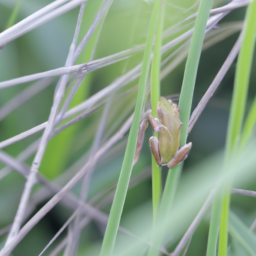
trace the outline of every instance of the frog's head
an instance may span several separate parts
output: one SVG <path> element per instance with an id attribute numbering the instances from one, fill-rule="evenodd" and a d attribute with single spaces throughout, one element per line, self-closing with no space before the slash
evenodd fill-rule
<path id="1" fill-rule="evenodd" d="M 177 105 L 170 100 L 168 100 L 163 97 L 161 97 L 158 104 L 157 109 L 157 114 L 159 118 L 159 122 L 167 128 L 170 132 L 170 133 L 176 137 L 179 137 L 180 129 L 182 124 L 180 120 L 179 113 L 179 109 Z"/>
<path id="2" fill-rule="evenodd" d="M 161 123 L 161 119 L 162 119 L 165 117 L 171 118 L 173 120 L 178 120 L 179 124 L 180 122 L 179 115 L 180 111 L 177 105 L 170 100 L 165 99 L 167 98 L 161 97 L 160 98 L 157 108 L 157 113 Z"/>

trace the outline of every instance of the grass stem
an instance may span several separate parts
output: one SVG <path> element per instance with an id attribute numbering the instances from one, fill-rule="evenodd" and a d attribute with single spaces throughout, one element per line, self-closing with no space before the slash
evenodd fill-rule
<path id="1" fill-rule="evenodd" d="M 205 33 L 206 25 L 210 12 L 213 0 L 204 0 L 200 2 L 199 8 L 198 15 L 196 19 L 194 31 L 192 36 L 190 48 L 186 64 L 184 78 L 182 86 L 180 100 L 179 104 L 181 121 L 183 122 L 181 133 L 181 137 L 180 144 L 181 146 L 185 145 L 187 137 L 187 133 L 192 101 L 195 82 L 198 66 Z M 169 215 L 170 210 L 175 194 L 183 164 L 180 164 L 169 171 L 167 178 L 165 187 L 163 192 L 163 196 L 160 207 L 159 214 L 159 220 L 170 216 Z M 161 248 L 165 234 L 165 232 L 162 232 L 162 235 L 157 237 L 153 235 L 153 239 L 152 243 L 155 248 Z M 148 256 L 154 256 L 158 255 L 158 251 L 151 247 L 149 250 Z"/>
<path id="2" fill-rule="evenodd" d="M 137 140 L 137 137 L 140 119 L 146 88 L 147 81 L 148 77 L 154 38 L 155 34 L 156 26 L 159 13 L 160 5 L 160 0 L 155 0 L 153 10 L 151 17 L 144 55 L 142 65 L 142 69 L 140 78 L 139 82 L 139 86 L 136 104 L 134 117 L 129 136 L 126 149 L 123 163 L 115 195 L 111 209 L 110 215 L 103 242 L 100 255 L 103 256 L 108 256 L 112 255 L 118 230 L 125 200 L 130 179 Z"/>
<path id="3" fill-rule="evenodd" d="M 256 1 L 253 1 L 248 5 L 243 32 L 244 36 L 241 48 L 238 59 L 237 67 L 235 77 L 235 81 L 230 113 L 230 117 L 228 125 L 228 129 L 225 156 L 227 161 L 229 161 L 238 143 L 240 136 L 245 113 L 246 100 L 248 92 L 250 74 L 251 70 L 254 48 L 255 44 L 256 26 Z M 229 188 L 227 188 L 222 202 L 221 219 L 220 227 L 219 246 L 219 256 L 227 256 L 228 236 L 228 225 L 229 205 L 230 197 Z"/>
<path id="4" fill-rule="evenodd" d="M 158 20 L 156 34 L 154 50 L 152 63 L 151 74 L 151 99 L 152 113 L 153 117 L 158 118 L 156 109 L 157 107 L 160 95 L 160 76 L 161 58 L 162 36 L 163 31 L 164 15 L 164 2 L 160 6 L 160 10 Z M 161 197 L 162 190 L 161 169 L 157 164 L 152 153 L 152 187 L 153 209 L 153 215 L 155 220 L 160 201 Z M 158 133 L 152 132 L 154 137 L 158 138 Z"/>

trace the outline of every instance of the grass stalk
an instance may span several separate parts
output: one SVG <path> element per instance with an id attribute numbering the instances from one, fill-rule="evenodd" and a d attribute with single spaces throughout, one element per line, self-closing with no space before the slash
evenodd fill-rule
<path id="1" fill-rule="evenodd" d="M 181 121 L 183 122 L 181 133 L 180 144 L 182 146 L 186 144 L 188 126 L 195 83 L 198 66 L 205 33 L 206 25 L 210 12 L 212 5 L 213 0 L 204 0 L 200 2 L 198 14 L 196 19 L 194 31 L 192 36 L 190 48 L 186 64 L 184 78 L 182 86 L 179 104 Z M 169 217 L 170 210 L 177 188 L 179 179 L 183 164 L 180 164 L 169 171 L 167 178 L 165 187 L 163 193 L 163 197 L 160 205 L 159 216 L 159 220 L 164 219 L 168 216 Z M 148 256 L 154 256 L 158 255 L 158 251 L 154 248 L 161 248 L 165 234 L 166 233 L 162 231 L 161 236 L 155 237 L 153 235 L 153 242 L 154 247 L 151 247 L 149 250 Z"/>
<path id="2" fill-rule="evenodd" d="M 69 159 L 68 155 L 70 152 L 70 146 L 73 139 L 80 125 L 74 125 L 68 129 L 67 129 L 57 136 L 51 140 L 48 144 L 43 161 L 41 167 L 42 173 L 44 173 L 47 177 L 52 179 L 56 177 L 66 165 Z M 103 21 L 108 12 L 106 12 L 103 17 L 98 26 L 95 30 L 80 56 L 78 58 L 78 62 L 85 63 L 93 60 L 95 48 L 97 47 L 97 42 L 100 35 L 101 29 L 104 23 Z M 69 110 L 70 109 L 80 104 L 89 97 L 89 93 L 92 79 L 92 73 L 88 73 L 83 80 L 76 92 L 69 106 Z M 86 23 L 86 18 L 87 17 L 83 16 L 83 20 L 81 26 L 81 30 L 84 31 L 85 29 L 84 27 Z M 66 101 L 68 93 L 70 93 L 70 88 L 63 101 L 64 102 Z"/>
<path id="3" fill-rule="evenodd" d="M 244 127 L 242 133 L 240 143 L 241 148 L 242 148 L 247 144 L 253 133 L 253 130 L 256 124 L 256 98 L 255 96 L 253 103 L 246 119 Z"/>
<path id="4" fill-rule="evenodd" d="M 161 56 L 162 38 L 164 19 L 164 4 L 162 1 L 160 8 L 157 26 L 155 42 L 153 57 L 152 61 L 151 76 L 151 101 L 152 113 L 153 117 L 158 118 L 156 109 L 157 107 L 160 95 L 160 78 Z M 157 164 L 155 159 L 152 153 L 152 190 L 153 212 L 154 220 L 155 220 L 161 197 L 162 189 L 161 168 Z M 152 132 L 154 137 L 158 138 L 158 133 Z"/>
<path id="5" fill-rule="evenodd" d="M 255 44 L 256 26 L 256 1 L 252 1 L 249 5 L 247 10 L 243 32 L 244 36 L 241 48 L 238 59 L 237 67 L 235 77 L 234 89 L 232 99 L 228 129 L 225 155 L 226 161 L 230 160 L 231 156 L 235 149 L 240 137 L 243 122 L 245 113 L 245 109 L 249 83 L 251 69 L 254 49 Z M 229 188 L 227 188 L 224 197 L 222 201 L 221 220 L 220 226 L 219 245 L 219 249 L 218 256 L 227 256 L 228 234 L 228 220 L 229 210 L 230 194 Z"/>
<path id="6" fill-rule="evenodd" d="M 213 1 L 214 0 L 205 1 L 200 2 L 199 8 L 198 15 L 196 19 L 194 31 L 192 38 L 189 52 L 186 64 L 183 82 L 181 90 L 179 105 L 180 111 L 180 118 L 183 124 L 181 130 L 180 146 L 186 145 L 188 127 L 189 119 L 191 111 L 192 102 L 195 83 L 199 61 L 200 56 L 204 38 L 207 20 L 208 20 Z"/>
<path id="7" fill-rule="evenodd" d="M 207 248 L 207 252 L 206 256 L 215 256 L 216 254 L 216 250 L 218 237 L 219 229 L 220 216 L 221 206 L 221 202 L 219 198 L 217 196 L 214 200 L 212 207 L 212 216 L 211 216 L 209 232 Z"/>
<path id="8" fill-rule="evenodd" d="M 137 140 L 137 136 L 139 125 L 142 108 L 144 100 L 145 93 L 151 58 L 151 54 L 152 50 L 156 27 L 160 6 L 160 0 L 155 0 L 153 10 L 151 17 L 144 55 L 143 58 L 141 76 L 140 76 L 138 92 L 135 109 L 134 119 L 131 127 L 128 140 L 122 167 L 118 182 L 117 187 L 110 214 L 108 223 L 104 237 L 100 255 L 103 256 L 108 256 L 112 255 L 115 243 L 117 232 L 119 226 L 124 204 L 130 179 Z"/>
<path id="9" fill-rule="evenodd" d="M 6 26 L 6 30 L 7 29 L 11 27 L 15 24 L 15 20 L 16 20 L 18 15 L 20 4 L 20 0 L 17 0 L 14 8 L 10 17 Z"/>

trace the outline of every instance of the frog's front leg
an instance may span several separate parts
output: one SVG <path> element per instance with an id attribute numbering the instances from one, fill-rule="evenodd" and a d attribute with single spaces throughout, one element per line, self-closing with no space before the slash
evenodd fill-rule
<path id="1" fill-rule="evenodd" d="M 169 161 L 167 165 L 170 169 L 177 165 L 186 159 L 190 150 L 192 146 L 192 143 L 191 142 L 187 144 L 180 148 L 175 154 L 171 160 L 172 161 Z"/>
<path id="2" fill-rule="evenodd" d="M 151 136 L 149 140 L 150 149 L 156 161 L 158 166 L 160 167 L 162 163 L 161 161 L 161 157 L 159 147 L 159 143 L 157 138 L 153 136 Z"/>
<path id="3" fill-rule="evenodd" d="M 172 136 L 171 135 L 168 129 L 164 126 L 160 124 L 158 126 L 158 132 L 159 134 L 158 139 L 155 137 L 151 137 L 149 141 L 151 151 L 159 167 L 168 163 L 174 154 L 171 146 L 173 142 Z"/>

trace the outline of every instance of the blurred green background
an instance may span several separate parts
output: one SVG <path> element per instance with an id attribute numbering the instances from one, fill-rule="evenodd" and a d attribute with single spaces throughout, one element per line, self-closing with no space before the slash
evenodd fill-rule
<path id="1" fill-rule="evenodd" d="M 3 81 L 64 66 L 75 29 L 79 7 L 45 24 L 7 44 L 0 53 L 0 81 Z M 130 48 L 145 42 L 152 6 L 152 1 L 132 0 L 128 1 L 120 0 L 115 0 L 112 5 L 104 23 L 102 29 L 93 59 L 98 59 Z M 190 167 L 194 166 L 224 148 L 236 63 L 234 63 L 221 83 L 217 91 L 202 114 L 188 138 L 193 143 L 193 147 L 188 158 L 185 163 L 184 172 Z M 39 171 L 51 180 L 70 170 L 76 173 L 86 160 L 85 154 L 89 151 L 104 108 L 102 107 L 88 117 L 56 136 L 49 144 L 41 167 Z M 55 77 L 48 86 L 0 121 L 0 140 L 2 141 L 44 122 L 48 119 L 55 88 L 58 78 Z M 72 212 L 59 204 L 22 240 L 13 252 L 13 255 L 38 255 L 47 243 L 60 228 Z M 234 44 L 238 36 L 238 31 L 202 52 L 196 84 L 193 102 L 193 108 L 195 107 L 211 83 Z M 104 88 L 142 61 L 142 52 L 132 57 L 88 74 L 72 102 L 71 107 L 77 105 L 97 92 Z M 127 135 L 97 164 L 90 186 L 90 198 L 117 181 L 123 159 Z M 4 227 L 13 221 L 23 188 L 25 180 L 20 174 L 13 171 L 0 181 L 0 228 Z M 128 94 L 122 95 L 127 91 L 137 85 L 138 79 L 113 94 L 111 109 L 107 121 L 102 143 L 117 131 L 120 126 L 133 111 L 137 92 L 133 90 Z M 194 1 L 166 1 L 165 8 L 165 29 L 183 20 L 197 10 L 198 4 Z M 125 224 L 125 217 L 139 206 L 146 203 L 151 204 L 151 179 L 149 177 L 138 185 L 129 190 L 123 214 Z M 101 242 L 104 228 L 95 222 L 92 222 L 83 230 L 78 255 L 96 255 Z M 164 78 L 161 84 L 161 95 L 166 96 L 179 93 L 182 81 L 185 64 L 185 60 Z M 234 195 L 232 199 L 231 208 L 238 212 L 246 224 L 250 225 L 256 213 L 254 199 Z M 209 215 L 200 224 L 192 240 L 187 255 L 205 255 Z M 88 1 L 85 11 L 79 41 L 85 34 L 92 23 L 103 0 Z M 21 0 L 16 22 L 23 19 L 52 1 L 35 1 Z M 133 176 L 151 165 L 150 153 L 147 140 L 153 131 L 148 128 L 140 159 L 133 171 Z M 3 149 L 9 154 L 15 157 L 23 150 L 42 135 L 42 131 Z M 34 83 L 30 83 L 2 89 L 0 95 L 0 107 L 4 106 L 14 97 Z M 11 0 L 0 0 L 0 30 L 4 31 L 16 2 Z M 245 7 L 232 12 L 223 19 L 215 31 L 229 23 L 242 22 L 244 18 Z M 76 63 L 83 63 L 89 61 L 96 39 L 95 35 L 90 40 Z M 256 91 L 256 73 L 252 71 L 247 109 L 250 107 Z M 181 34 L 193 26 L 190 20 L 185 27 L 181 26 L 177 27 L 174 34 L 165 39 L 163 43 L 167 42 Z M 77 184 L 73 191 L 79 196 L 81 184 Z M 181 44 L 164 54 L 164 58 L 170 55 Z M 228 2 L 215 1 L 215 8 Z M 30 166 L 34 155 L 25 162 Z M 256 189 L 255 182 L 246 188 Z M 103 210 L 108 213 L 111 205 L 107 205 Z M 6 240 L 6 234 L 0 237 L 2 243 Z M 47 201 L 43 201 L 35 210 L 34 213 Z M 81 158 L 80 162 L 76 168 L 72 166 Z M 40 186 L 36 186 L 34 193 L 39 190 Z M 255 60 L 251 69 L 255 71 Z M 164 177 L 168 169 L 163 168 Z M 48 250 L 44 255 L 50 255 Z M 66 235 L 66 231 L 61 236 Z"/>

